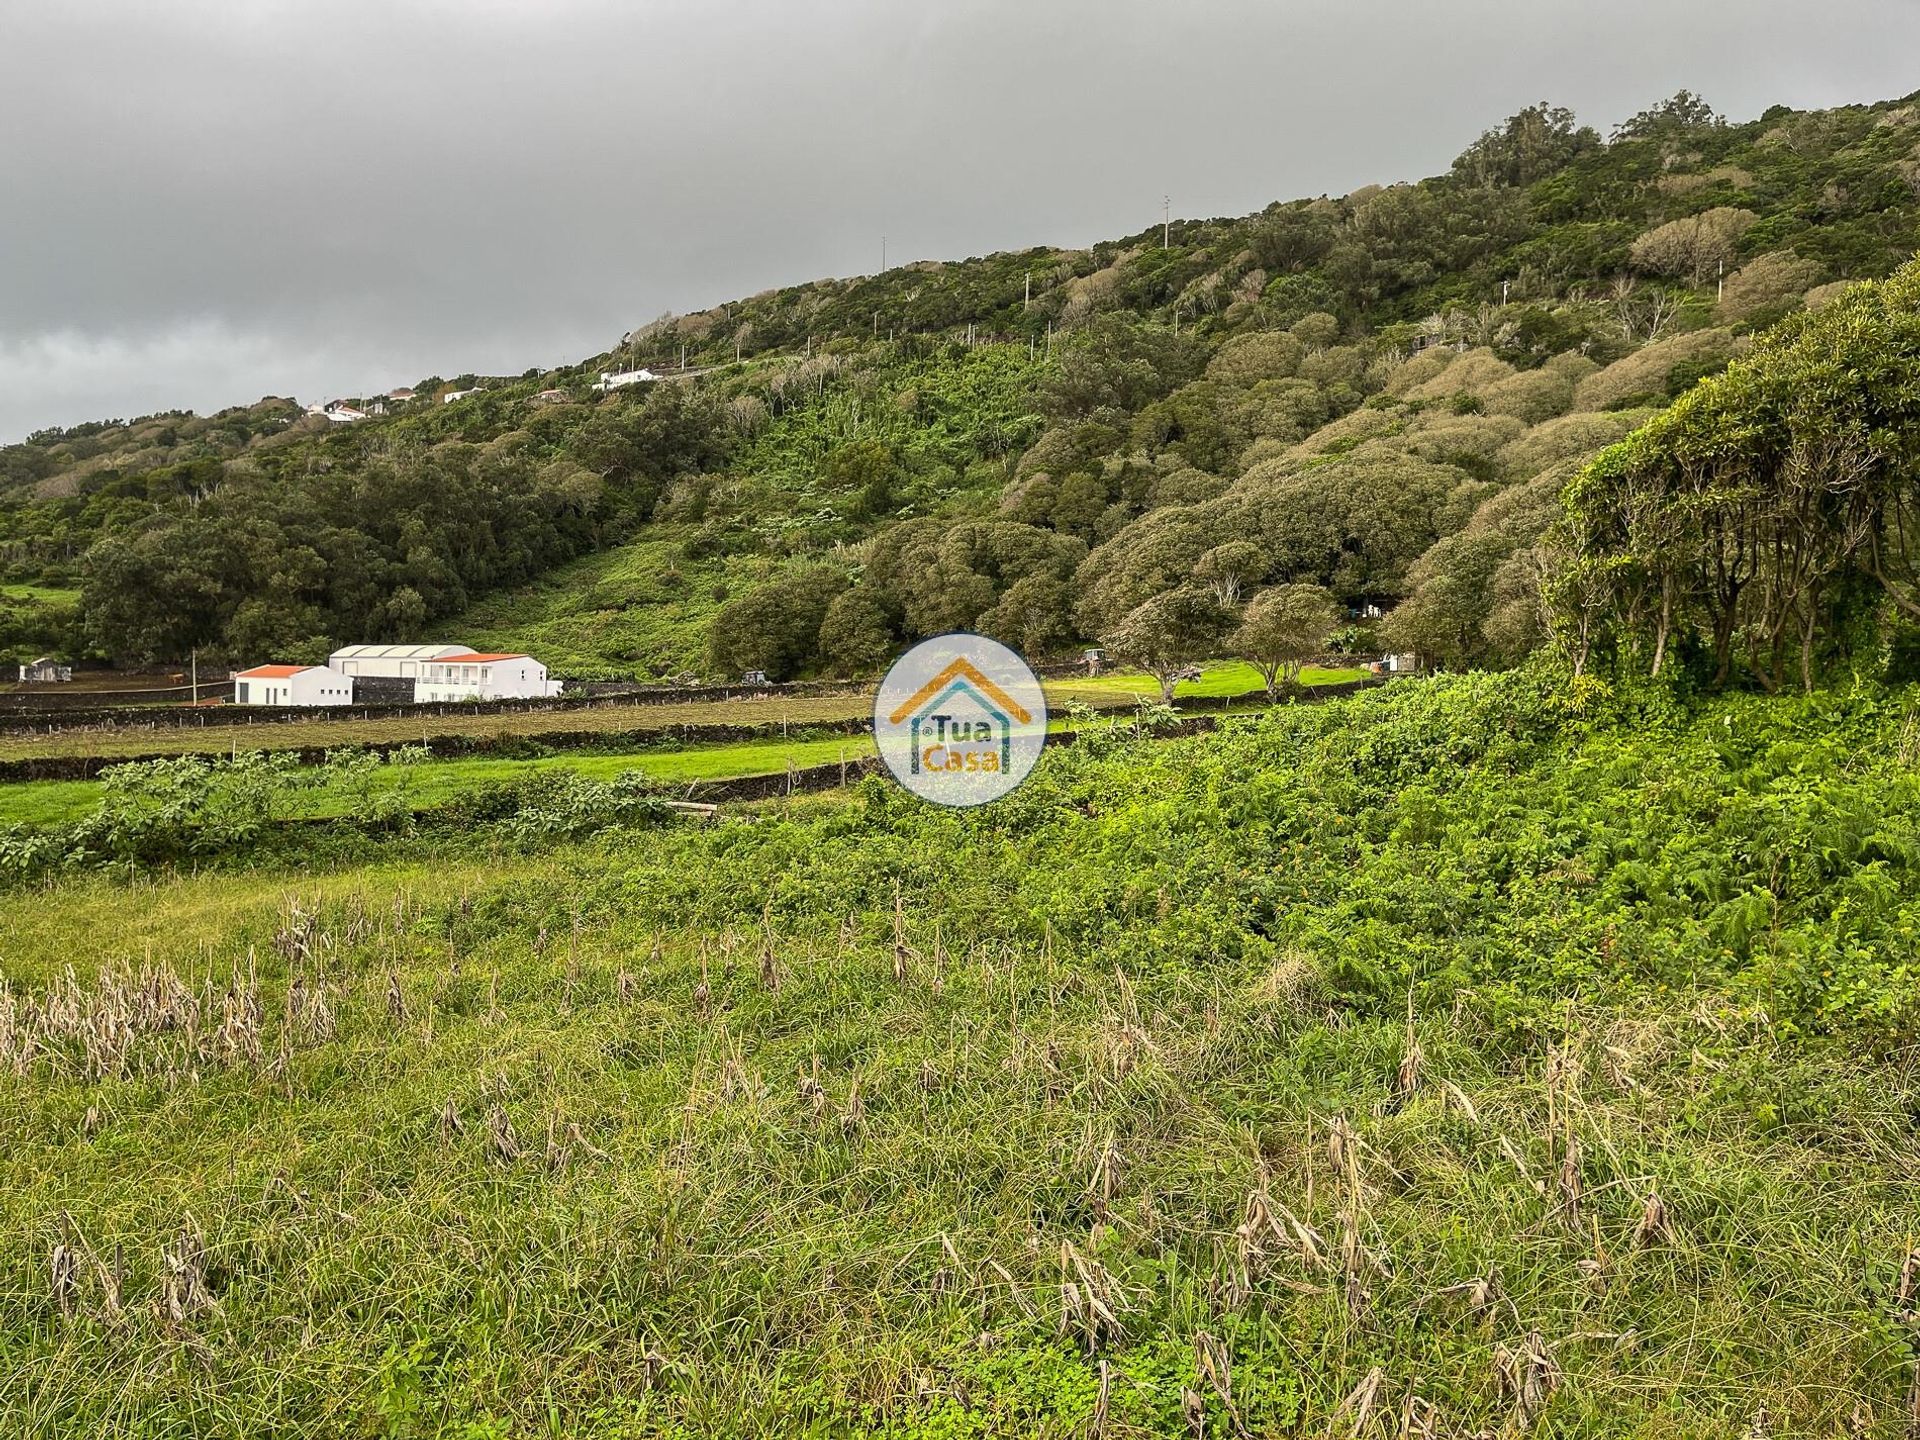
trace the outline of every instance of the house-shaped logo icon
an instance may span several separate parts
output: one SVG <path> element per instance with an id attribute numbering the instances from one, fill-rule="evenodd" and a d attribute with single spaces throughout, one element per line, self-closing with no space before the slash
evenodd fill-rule
<path id="1" fill-rule="evenodd" d="M 883 763 L 901 785 L 923 798 L 945 805 L 968 806 L 985 803 L 1010 791 L 1029 774 L 1046 740 L 1046 701 L 1037 678 L 1019 655 L 1000 643 L 978 635 L 953 634 L 920 642 L 892 665 L 874 701 L 874 735 Z"/>
<path id="2" fill-rule="evenodd" d="M 963 655 L 951 662 L 889 715 L 891 725 L 908 724 L 912 747 L 910 773 L 920 774 L 923 761 L 923 737 L 937 740 L 936 748 L 945 748 L 951 736 L 998 742 L 999 770 L 1005 772 L 1012 768 L 1012 740 L 1015 722 L 1025 725 L 1032 723 L 1032 714 Z M 962 712 L 969 710 L 979 717 L 970 724 Z"/>

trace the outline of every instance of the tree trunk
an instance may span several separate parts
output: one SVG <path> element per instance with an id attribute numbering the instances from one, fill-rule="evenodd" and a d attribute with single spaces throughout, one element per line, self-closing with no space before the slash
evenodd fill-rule
<path id="1" fill-rule="evenodd" d="M 1735 617 L 1730 607 L 1716 614 L 1714 624 L 1714 648 L 1716 667 L 1712 684 L 1716 688 L 1725 684 L 1730 676 L 1732 639 Z"/>
<path id="2" fill-rule="evenodd" d="M 1672 576 L 1663 576 L 1661 605 L 1656 634 L 1656 642 L 1650 674 L 1657 679 L 1662 669 L 1670 632 L 1672 611 Z"/>

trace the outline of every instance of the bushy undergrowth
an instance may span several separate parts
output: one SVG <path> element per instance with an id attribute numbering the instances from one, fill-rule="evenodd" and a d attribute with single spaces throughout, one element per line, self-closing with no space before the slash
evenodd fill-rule
<path id="1" fill-rule="evenodd" d="M 1105 736 L 1053 755 L 1030 785 L 980 815 L 934 814 L 879 780 L 868 781 L 857 805 L 805 823 L 730 827 L 686 843 L 708 851 L 697 867 L 619 867 L 618 902 L 663 923 L 695 912 L 720 923 L 742 923 L 765 907 L 793 922 L 883 908 L 895 883 L 933 897 L 960 932 L 980 940 L 1117 952 L 1135 972 L 1299 957 L 1345 1005 L 1449 1004 L 1463 990 L 1524 1018 L 1566 999 L 1726 983 L 1784 1027 L 1861 1026 L 1903 1044 L 1920 1024 L 1916 972 L 1920 692 L 1880 689 L 1791 700 L 1733 697 L 1691 707 L 1662 692 L 1598 699 L 1578 714 L 1557 681 L 1542 670 L 1511 676 L 1444 677 L 1330 705 L 1286 707 L 1203 738 L 1156 746 Z"/>
<path id="2" fill-rule="evenodd" d="M 242 870 L 119 884 L 78 878 L 17 909 L 0 958 L 0 1429 L 10 1434 L 690 1435 L 1901 1434 L 1920 1332 L 1912 1068 L 1912 694 L 1679 702 L 1520 675 L 1413 682 L 1330 705 L 1289 707 L 1195 740 L 1093 739 L 1052 753 L 1016 797 L 973 816 L 931 810 L 880 784 L 707 827 L 580 835 L 578 794 L 517 833 L 475 799 L 468 841 L 398 840 L 390 858 L 304 875 Z"/>
<path id="3" fill-rule="evenodd" d="M 43 828 L 0 824 L 0 883 L 21 884 L 98 868 L 138 870 L 220 863 L 283 864 L 369 852 L 363 841 L 410 836 L 423 825 L 430 833 L 419 838 L 427 849 L 470 843 L 479 837 L 496 844 L 538 848 L 591 834 L 658 823 L 668 812 L 650 781 L 636 770 L 602 781 L 559 769 L 477 786 L 425 817 L 416 813 L 410 772 L 431 758 L 425 746 L 404 746 L 387 754 L 356 749 L 329 752 L 323 765 L 303 767 L 297 752 L 236 752 L 230 759 L 192 755 L 112 766 L 102 772 L 100 802 L 72 824 Z M 303 806 L 320 794 L 346 811 L 319 818 L 319 829 Z"/>

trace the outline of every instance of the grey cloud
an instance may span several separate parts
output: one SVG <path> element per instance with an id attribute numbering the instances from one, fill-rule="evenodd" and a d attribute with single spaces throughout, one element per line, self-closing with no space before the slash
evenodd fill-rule
<path id="1" fill-rule="evenodd" d="M 311 398 L 466 370 L 513 371 L 594 353 L 635 322 L 783 283 L 874 269 L 883 232 L 892 261 L 1046 243 L 1078 244 L 1147 227 L 1170 192 L 1176 214 L 1241 214 L 1276 199 L 1437 172 L 1481 129 L 1536 98 L 1568 104 L 1602 127 L 1685 85 L 1732 114 L 1883 98 L 1910 89 L 1920 10 L 1904 0 L 1627 0 L 1605 7 L 1538 0 L 1287 0 L 911 3 L 906 0 L 524 0 L 331 1 L 97 0 L 27 7 L 10 0 L 0 19 L 0 438 L 45 425 L 180 405 L 206 410 L 276 392 Z"/>

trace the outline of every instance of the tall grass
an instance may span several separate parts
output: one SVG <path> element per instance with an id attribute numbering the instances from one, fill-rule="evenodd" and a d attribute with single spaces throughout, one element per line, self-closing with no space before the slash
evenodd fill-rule
<path id="1" fill-rule="evenodd" d="M 0 1432 L 25 1435 L 1366 1434 L 1900 1434 L 1909 1414 L 1916 1304 L 1915 1073 L 1902 1011 L 1793 987 L 1780 937 L 1852 922 L 1864 860 L 1821 860 L 1856 831 L 1893 853 L 1899 705 L 1868 700 L 1814 722 L 1792 704 L 1736 702 L 1705 716 L 1567 725 L 1515 687 L 1449 682 L 1271 718 L 1225 736 L 1152 747 L 1114 740 L 1052 755 L 1017 799 L 976 817 L 930 813 L 879 785 L 705 829 L 338 871 L 73 881 L 14 908 L 0 1036 Z M 1749 866 L 1774 877 L 1774 934 L 1732 935 L 1716 900 L 1665 893 L 1659 865 L 1738 893 Z M 1851 769 L 1794 767 L 1818 727 L 1852 750 Z M 1779 855 L 1753 848 L 1763 809 Z M 1720 951 L 1686 957 L 1714 923 Z"/>

